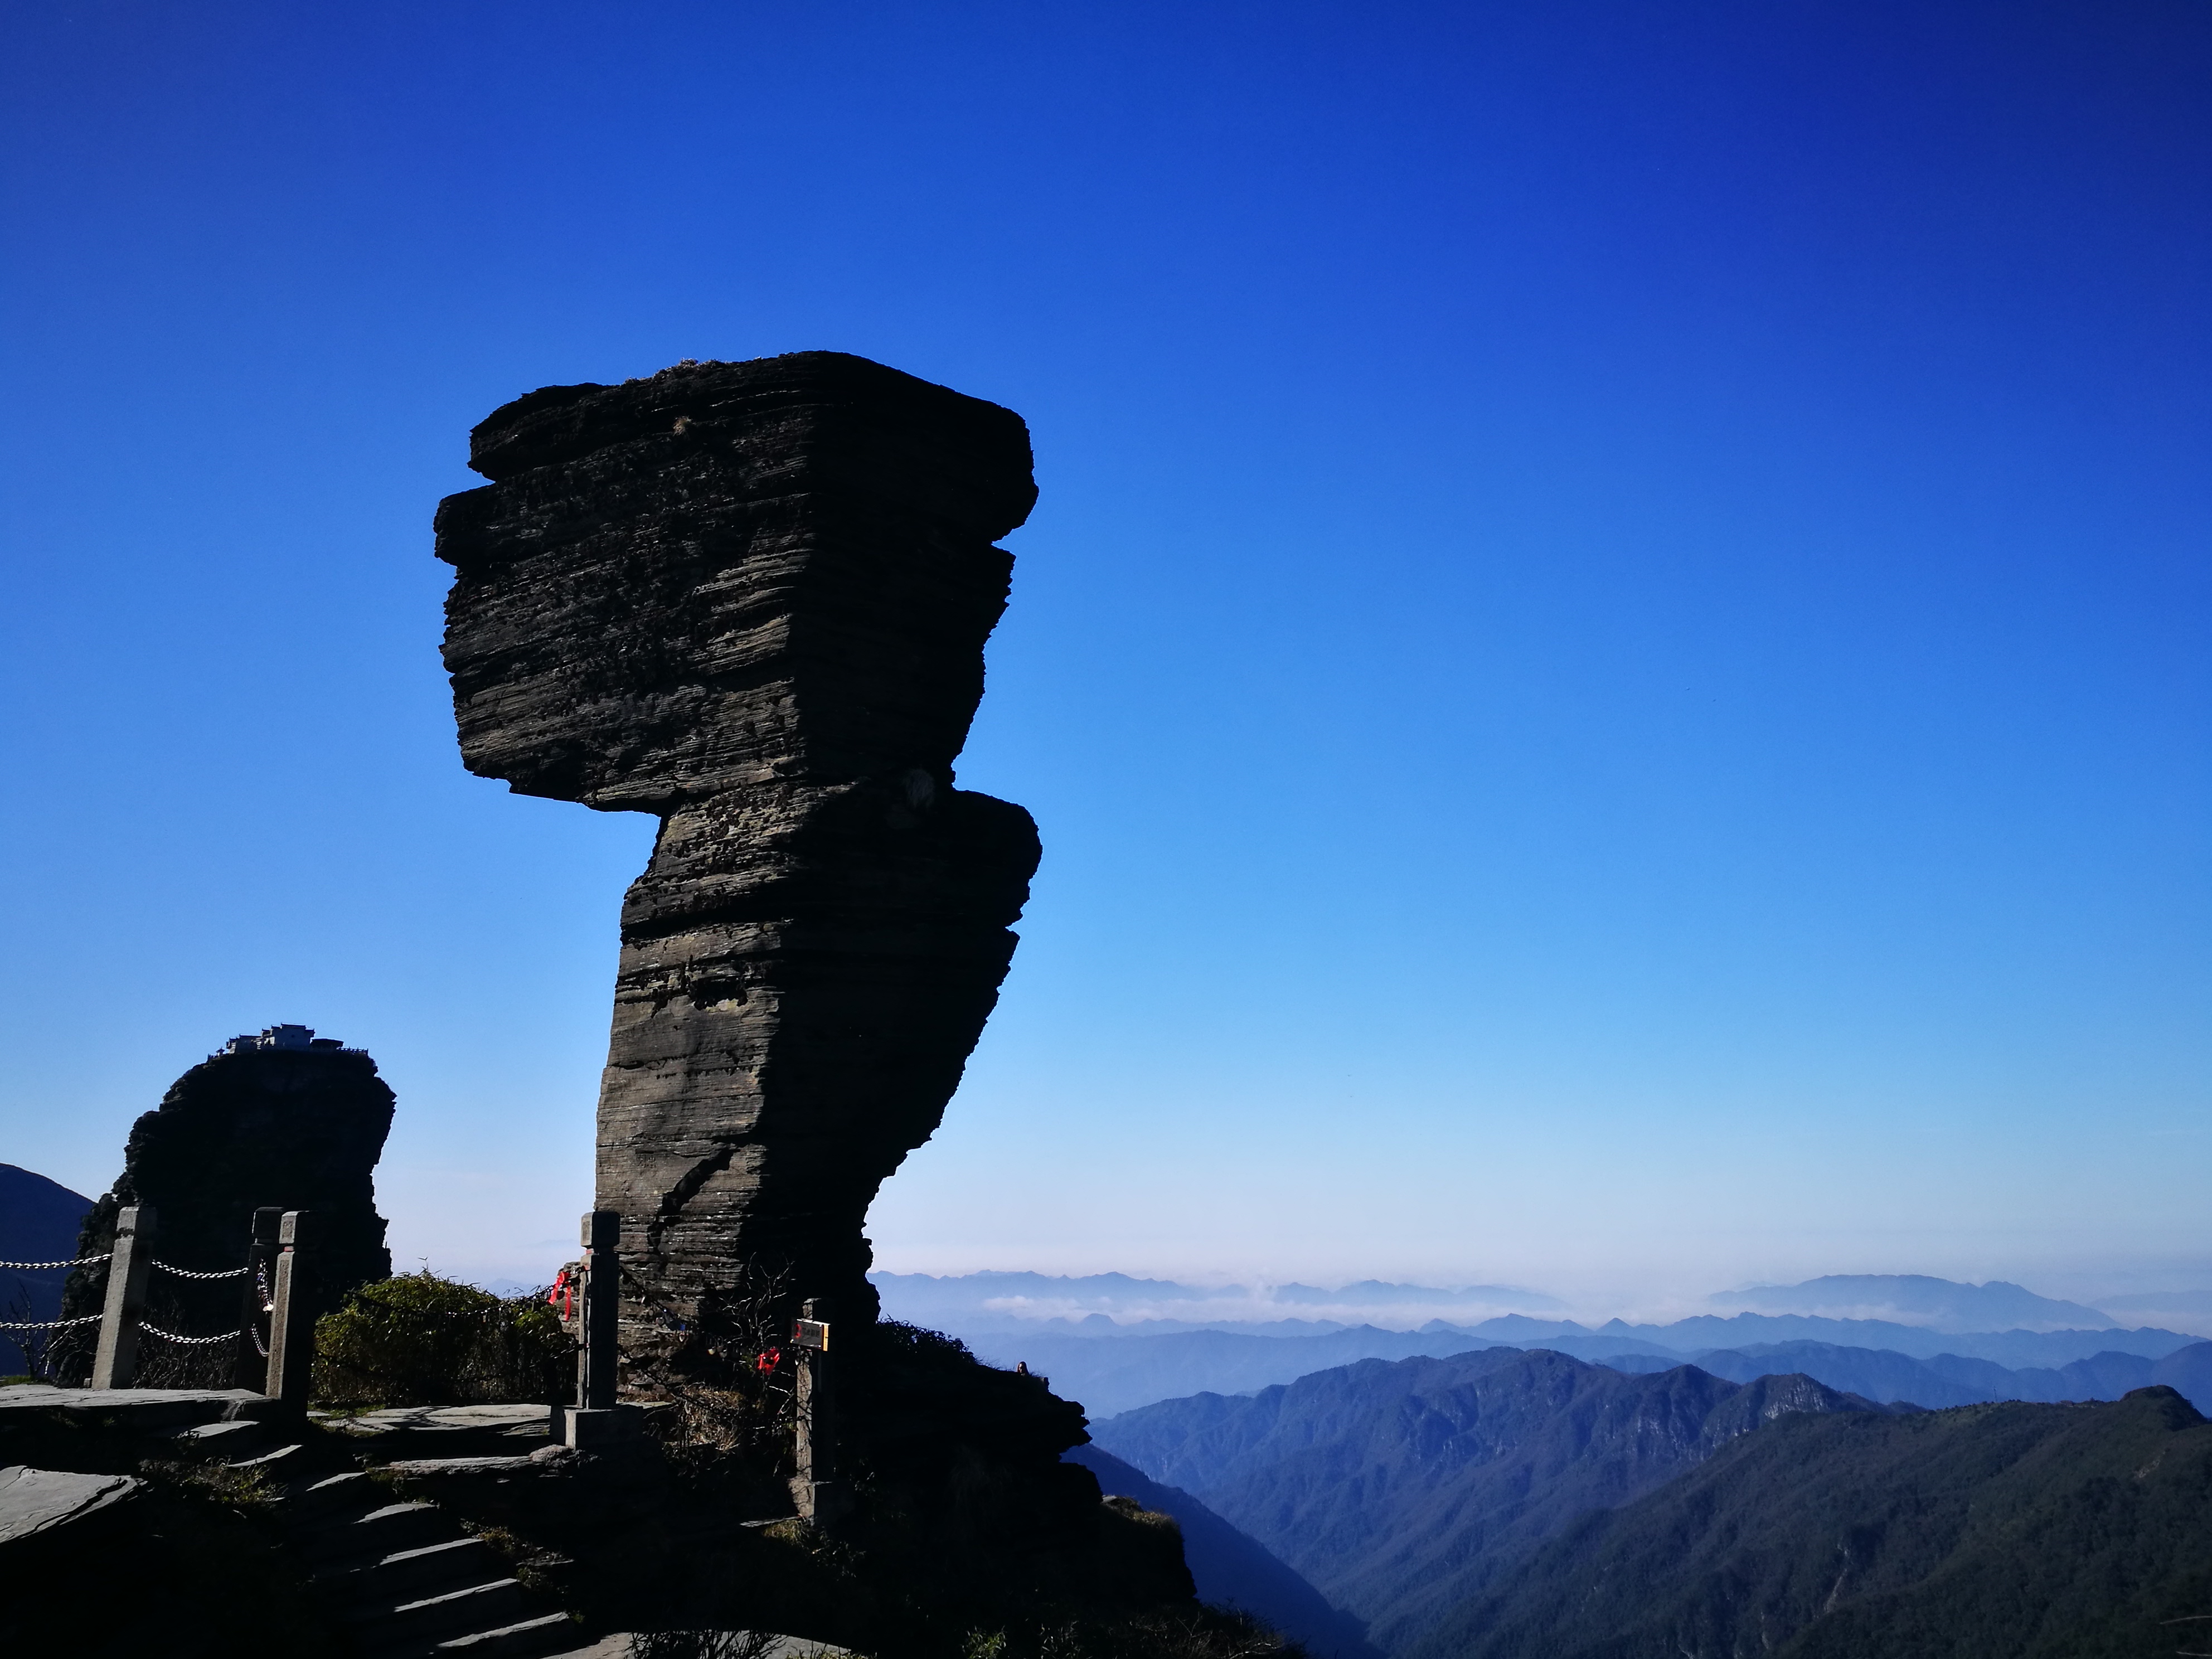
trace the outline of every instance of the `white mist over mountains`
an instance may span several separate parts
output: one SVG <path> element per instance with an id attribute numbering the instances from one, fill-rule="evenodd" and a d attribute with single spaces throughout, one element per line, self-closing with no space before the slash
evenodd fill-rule
<path id="1" fill-rule="evenodd" d="M 2212 1290 L 2186 1288 L 2100 1297 L 2094 1303 L 2045 1296 L 2002 1279 L 1975 1285 L 1923 1275 L 1831 1274 L 1790 1285 L 1759 1285 L 1692 1298 L 1562 1297 L 1526 1287 L 1482 1284 L 1448 1288 L 1369 1279 L 1328 1288 L 1297 1283 L 1198 1285 L 1115 1273 L 1060 1276 L 1024 1272 L 984 1272 L 953 1276 L 878 1272 L 873 1275 L 887 1316 L 965 1332 L 1061 1330 L 1097 1335 L 1207 1329 L 1275 1334 L 1314 1334 L 1361 1326 L 1407 1332 L 1437 1323 L 1464 1327 L 1511 1316 L 1598 1325 L 1617 1318 L 1637 1323 L 1692 1316 L 1747 1313 L 1886 1322 L 1944 1333 L 2128 1329 L 2150 1326 L 2187 1334 L 2212 1336 Z"/>

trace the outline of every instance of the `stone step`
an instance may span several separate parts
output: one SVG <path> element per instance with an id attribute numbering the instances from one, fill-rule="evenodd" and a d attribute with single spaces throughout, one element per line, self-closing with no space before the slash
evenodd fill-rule
<path id="1" fill-rule="evenodd" d="M 275 1437 L 267 1424 L 253 1419 L 242 1418 L 190 1425 L 185 1427 L 162 1431 L 160 1437 L 172 1443 L 180 1455 L 192 1458 L 214 1457 L 230 1459 L 265 1450 Z"/>
<path id="2" fill-rule="evenodd" d="M 31 1384 L 0 1389 L 0 1422 L 14 1413 L 63 1413 L 68 1419 L 146 1433 L 198 1424 L 275 1414 L 280 1403 L 247 1390 L 88 1389 Z"/>
<path id="3" fill-rule="evenodd" d="M 288 1522 L 294 1527 L 310 1528 L 325 1523 L 349 1510 L 356 1515 L 391 1502 L 389 1491 L 358 1470 L 325 1476 L 309 1476 L 290 1483 L 283 1500 L 283 1513 Z"/>
<path id="4" fill-rule="evenodd" d="M 386 1607 L 495 1579 L 506 1575 L 505 1564 L 479 1538 L 460 1536 L 387 1553 L 351 1566 L 315 1576 L 318 1588 L 356 1604 L 380 1604 Z"/>
<path id="5" fill-rule="evenodd" d="M 412 1600 L 353 1620 L 359 1644 L 367 1650 L 398 1651 L 411 1642 L 428 1647 L 453 1638 L 507 1626 L 528 1614 L 520 1583 L 510 1577 Z"/>
<path id="6" fill-rule="evenodd" d="M 529 1451 L 549 1442 L 550 1408 L 534 1404 L 495 1404 L 439 1407 L 398 1407 L 358 1413 L 310 1413 L 311 1419 L 338 1440 L 371 1444 L 380 1459 L 509 1454 Z"/>
<path id="7" fill-rule="evenodd" d="M 304 1467 L 309 1461 L 306 1447 L 294 1443 L 283 1445 L 251 1455 L 228 1461 L 226 1466 L 234 1469 L 260 1472 L 280 1479 L 294 1468 Z"/>
<path id="8" fill-rule="evenodd" d="M 532 1475 L 543 1472 L 548 1466 L 538 1457 L 526 1454 L 497 1454 L 422 1459 L 395 1459 L 381 1466 L 388 1475 L 403 1479 L 434 1479 L 463 1476 L 482 1479 L 509 1475 Z"/>
<path id="9" fill-rule="evenodd" d="M 432 1504 L 417 1501 L 391 1502 L 351 1518 L 340 1518 L 332 1524 L 302 1531 L 298 1538 L 304 1554 L 312 1561 L 329 1568 L 349 1562 L 362 1563 L 409 1549 L 447 1540 L 462 1535 L 456 1522 Z"/>
<path id="10" fill-rule="evenodd" d="M 566 1614 L 554 1612 L 492 1630 L 448 1639 L 429 1650 L 434 1656 L 467 1656 L 469 1659 L 544 1659 L 544 1656 L 572 1651 L 576 1626 Z"/>

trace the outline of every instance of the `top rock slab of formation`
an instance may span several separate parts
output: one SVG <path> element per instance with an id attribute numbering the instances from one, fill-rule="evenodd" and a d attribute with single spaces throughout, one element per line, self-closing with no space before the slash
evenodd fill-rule
<path id="1" fill-rule="evenodd" d="M 981 693 L 981 647 L 1005 605 L 1012 556 L 990 544 L 1024 522 L 1036 497 L 1026 426 L 1011 411 L 852 356 L 814 351 L 753 362 L 680 366 L 626 385 L 546 387 L 501 407 L 472 431 L 471 465 L 496 484 L 447 498 L 437 514 L 437 553 L 461 573 L 446 647 L 465 763 L 521 793 L 653 812 L 775 777 L 851 780 L 907 768 L 949 773 Z"/>

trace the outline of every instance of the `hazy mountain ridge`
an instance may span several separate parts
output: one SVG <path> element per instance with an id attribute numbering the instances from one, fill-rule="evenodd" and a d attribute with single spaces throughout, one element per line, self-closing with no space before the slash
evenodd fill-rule
<path id="1" fill-rule="evenodd" d="M 2212 1615 L 2212 1425 L 2173 1392 L 2154 1389 L 2095 1406 L 1992 1405 L 1899 1417 L 1797 1415 L 1723 1447 L 1703 1466 L 1622 1507 L 1583 1516 L 1485 1594 L 1459 1606 L 1410 1650 L 1409 1659 L 1674 1659 L 1684 1655 L 1761 1653 L 1787 1659 L 2166 1659 L 2181 1628 L 2166 1621 Z"/>
<path id="2" fill-rule="evenodd" d="M 75 1258 L 80 1228 L 94 1202 L 45 1176 L 12 1164 L 0 1163 L 0 1261 L 45 1261 Z M 63 1285 L 68 1268 L 40 1271 L 0 1268 L 0 1320 L 28 1322 L 58 1318 Z M 0 1330 L 0 1375 L 21 1374 L 27 1363 L 14 1334 Z"/>
<path id="3" fill-rule="evenodd" d="M 2106 1352 L 2131 1352 L 2155 1360 L 2202 1339 L 2156 1328 L 2127 1329 L 2107 1326 L 2088 1330 L 2066 1329 L 1954 1333 L 1879 1320 L 1843 1320 L 1815 1316 L 1746 1313 L 1729 1316 L 1696 1316 L 1661 1326 L 1637 1326 L 1613 1320 L 1596 1331 L 1685 1353 L 1744 1346 L 1747 1342 L 1808 1340 L 1850 1346 L 1882 1348 L 1923 1359 L 1942 1352 L 1988 1360 L 2009 1367 L 2063 1365 Z"/>
<path id="4" fill-rule="evenodd" d="M 2143 1292 L 2134 1292 L 2100 1299 L 2106 1310 L 2121 1318 L 2123 1323 L 2141 1321 L 2155 1325 L 2167 1325 L 2212 1336 L 2212 1289 L 2174 1289 Z"/>
<path id="5" fill-rule="evenodd" d="M 1363 1361 L 1239 1400 L 1213 1395 L 1159 1403 L 1091 1426 L 1096 1442 L 1159 1481 L 1187 1490 L 1295 1568 L 1332 1601 L 1369 1620 L 1372 1638 L 1388 1650 L 1404 1643 L 1584 1510 L 1623 1503 L 1693 1466 L 1721 1444 L 1784 1413 L 1895 1410 L 1840 1394 L 1805 1377 L 1767 1377 L 1740 1385 L 1690 1366 L 1633 1376 L 1553 1352 L 1497 1348 L 1444 1358 Z"/>
<path id="6" fill-rule="evenodd" d="M 1759 1286 L 1708 1297 L 1713 1306 L 1766 1314 L 1799 1314 L 1850 1320 L 1875 1319 L 1954 1333 L 2024 1330 L 2098 1329 L 2122 1323 L 2100 1309 L 2043 1297 L 2009 1282 L 1993 1280 L 1977 1285 L 1924 1275 L 1830 1274 L 1789 1286 Z"/>
<path id="7" fill-rule="evenodd" d="M 2212 1404 L 2212 1343 L 2195 1343 L 2154 1361 L 2139 1355 L 2107 1351 L 2057 1368 L 2007 1368 L 1989 1361 L 1943 1353 L 1921 1360 L 1898 1352 L 1809 1342 L 1789 1342 L 1700 1352 L 1693 1363 L 1737 1382 L 1774 1371 L 1802 1371 L 1832 1387 L 1882 1401 L 1908 1401 L 1929 1409 L 2011 1400 L 2047 1403 L 2116 1400 L 2137 1389 L 2159 1384 L 2173 1387 L 2203 1410 Z M 1607 1362 L 1626 1368 L 1647 1369 L 1632 1358 Z"/>
<path id="8" fill-rule="evenodd" d="M 1038 1329 L 966 1334 L 974 1351 L 991 1363 L 1010 1367 L 1020 1362 L 1048 1376 L 1061 1396 L 1082 1401 L 1093 1417 L 1108 1418 L 1160 1401 L 1206 1393 L 1244 1394 L 1365 1358 L 1437 1358 L 1496 1347 L 1546 1348 L 1638 1374 L 1694 1363 L 1740 1382 L 1771 1371 L 1802 1371 L 1832 1388 L 1933 1407 L 1995 1400 L 2112 1399 L 2151 1382 L 2166 1382 L 2212 1406 L 2212 1385 L 2184 1355 L 2209 1346 L 2172 1333 L 2021 1333 L 1990 1340 L 2001 1352 L 2049 1356 L 2054 1363 L 2008 1366 L 1978 1355 L 1937 1350 L 1942 1339 L 1921 1330 L 1921 1353 L 1896 1347 L 1897 1327 L 1843 1327 L 1849 1341 L 1788 1334 L 1762 1341 L 1760 1334 L 1777 1330 L 1772 1316 L 1747 1315 L 1714 1322 L 1735 1340 L 1671 1350 L 1645 1330 L 1632 1335 L 1516 1317 L 1491 1321 L 1472 1332 L 1442 1324 L 1417 1333 L 1358 1328 L 1310 1337 L 1209 1331 L 1103 1339 Z M 2131 1354 L 2106 1344 L 2130 1338 L 2154 1352 Z"/>
<path id="9" fill-rule="evenodd" d="M 1436 1334 L 1384 1332 L 1370 1327 L 1310 1337 L 1284 1337 L 1201 1331 L 1106 1340 L 1078 1335 L 1044 1336 L 1034 1333 L 972 1334 L 964 1338 L 981 1358 L 1003 1367 L 1025 1362 L 1032 1371 L 1047 1376 L 1060 1397 L 1081 1401 L 1093 1418 L 1110 1417 L 1159 1401 L 1205 1392 L 1238 1395 L 1364 1359 L 1436 1356 L 1497 1346 L 1479 1339 Z"/>

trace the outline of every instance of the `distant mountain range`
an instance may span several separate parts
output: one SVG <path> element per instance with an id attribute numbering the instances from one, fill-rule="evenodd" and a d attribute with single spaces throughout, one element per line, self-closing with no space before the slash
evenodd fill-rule
<path id="1" fill-rule="evenodd" d="M 1465 1328 L 1512 1314 L 1565 1322 L 1571 1310 L 1555 1297 L 1526 1288 L 1481 1284 L 1448 1288 L 1370 1279 L 1328 1289 L 1300 1284 L 1204 1286 L 1113 1273 L 1064 1278 L 1025 1272 L 988 1272 L 953 1277 L 879 1273 L 871 1275 L 891 1317 L 964 1334 L 1027 1330 L 1129 1335 L 1211 1328 L 1251 1334 L 1312 1334 L 1363 1325 L 1411 1330 L 1439 1321 Z M 1847 1323 L 1874 1322 L 1948 1334 L 2087 1331 L 2154 1325 L 2168 1314 L 2175 1328 L 2212 1338 L 2212 1291 L 2174 1291 L 2113 1297 L 2095 1306 L 2045 1297 L 2001 1279 L 1978 1285 L 1922 1275 L 1838 1274 L 1788 1285 L 1763 1285 L 1714 1295 L 1709 1304 L 1725 1313 L 1797 1316 Z"/>
<path id="2" fill-rule="evenodd" d="M 1920 1275 L 1828 1275 L 1790 1286 L 1762 1286 L 1709 1297 L 1715 1307 L 1769 1314 L 1802 1314 L 1841 1320 L 1877 1320 L 1955 1334 L 2012 1331 L 2091 1330 L 2116 1327 L 2122 1322 L 2100 1309 L 2045 1297 L 2008 1282 L 1994 1281 L 1978 1285 Z"/>
<path id="3" fill-rule="evenodd" d="M 1593 1332 L 1572 1323 L 1507 1316 L 1468 1329 L 1440 1323 L 1415 1333 L 1361 1328 L 1306 1336 L 1200 1331 L 1103 1340 L 1033 1326 L 1017 1333 L 964 1334 L 972 1348 L 988 1362 L 1010 1367 L 1019 1362 L 1051 1378 L 1055 1391 L 1103 1419 L 1158 1401 L 1203 1393 L 1243 1394 L 1364 1358 L 1443 1357 L 1495 1347 L 1547 1348 L 1631 1372 L 1662 1371 L 1689 1361 L 1740 1382 L 1771 1371 L 1802 1371 L 1832 1388 L 1932 1407 L 1994 1400 L 2112 1399 L 2149 1382 L 2169 1382 L 2212 1409 L 2212 1383 L 2180 1355 L 2212 1346 L 2172 1332 L 2046 1332 L 1953 1336 L 1887 1323 L 1745 1314 L 1724 1320 L 1707 1316 L 1656 1328 L 1611 1325 Z"/>
<path id="4" fill-rule="evenodd" d="M 79 1230 L 93 1201 L 33 1171 L 0 1163 L 0 1261 L 45 1261 L 75 1258 Z M 29 1322 L 58 1318 L 66 1268 L 36 1272 L 0 1267 L 0 1321 Z M 14 1334 L 0 1330 L 0 1376 L 21 1374 L 28 1363 Z"/>
<path id="5" fill-rule="evenodd" d="M 2193 1332 L 2200 1335 L 2212 1336 L 2212 1290 L 2176 1290 L 2132 1293 L 2100 1299 L 2102 1307 L 2125 1324 L 2160 1326 Z"/>
<path id="6" fill-rule="evenodd" d="M 1702 1467 L 1626 1505 L 1583 1516 L 1481 1594 L 1449 1611 L 1407 1653 L 1409 1659 L 1675 1659 L 1684 1656 L 1764 1655 L 1777 1659 L 2140 1659 L 2203 1650 L 2212 1607 L 2212 1425 L 2172 1391 L 2154 1389 L 2089 1407 L 2012 1403 L 1899 1417 L 1806 1415 L 1786 1418 L 1722 1447 Z"/>
<path id="7" fill-rule="evenodd" d="M 1688 1366 L 1635 1376 L 1553 1352 L 1493 1349 L 1446 1358 L 1358 1362 L 1240 1399 L 1212 1395 L 1164 1401 L 1091 1426 L 1098 1445 L 1162 1483 L 1185 1490 L 1281 1559 L 1333 1602 L 1367 1621 L 1372 1639 L 1387 1650 L 1401 1647 L 1584 1511 L 1625 1503 L 1695 1466 L 1727 1442 L 1783 1413 L 1893 1411 L 1796 1376 L 1737 1384 Z"/>
<path id="8" fill-rule="evenodd" d="M 2155 1326 L 2127 1329 L 2100 1309 L 2043 1297 L 2002 1280 L 1972 1285 L 1924 1276 L 1833 1275 L 1798 1285 L 1729 1292 L 1713 1300 L 1743 1310 L 1644 1325 L 1616 1319 L 1592 1327 L 1543 1310 L 1541 1294 L 1483 1285 L 1451 1290 L 1371 1280 L 1330 1290 L 1297 1285 L 1211 1289 L 1111 1273 L 1066 1279 L 1019 1272 L 945 1277 L 875 1273 L 887 1316 L 951 1332 L 994 1364 L 1027 1363 L 1100 1417 L 1199 1392 L 1244 1393 L 1364 1358 L 1442 1357 L 1492 1346 L 1548 1348 L 1633 1371 L 1664 1370 L 1689 1358 L 1732 1377 L 1791 1350 L 1787 1364 L 1832 1386 L 1933 1407 L 1994 1399 L 2112 1398 L 2153 1380 L 2157 1364 L 2199 1339 Z M 1470 1319 L 1464 1310 L 1494 1307 L 1512 1297 L 1522 1305 Z"/>
<path id="9" fill-rule="evenodd" d="M 2154 1385 L 2172 1386 L 2202 1409 L 2212 1409 L 2212 1342 L 2193 1344 L 2154 1360 L 2137 1354 L 2107 1351 L 2054 1368 L 2007 1368 L 1985 1360 L 1942 1353 L 1920 1360 L 1899 1352 L 1793 1340 L 1699 1352 L 1693 1362 L 1711 1372 L 1740 1381 L 1783 1370 L 1806 1373 L 1828 1385 L 1881 1401 L 1906 1401 L 1929 1408 L 2012 1400 L 2045 1402 L 2117 1400 L 2135 1389 Z M 1605 1362 L 1628 1370 L 1664 1369 L 1668 1361 L 1636 1356 Z"/>
<path id="10" fill-rule="evenodd" d="M 1662 1351 L 1686 1354 L 1754 1343 L 1802 1340 L 1887 1349 L 1923 1358 L 1946 1352 L 1988 1360 L 2009 1367 L 2062 1365 L 2105 1352 L 2129 1352 L 2155 1359 L 2200 1340 L 2193 1336 L 2157 1328 L 2123 1329 L 2106 1325 L 2087 1330 L 2008 1330 L 1957 1334 L 1884 1320 L 1849 1320 L 1818 1316 L 1747 1313 L 1725 1317 L 1702 1315 L 1658 1326 L 1636 1326 L 1615 1320 L 1597 1328 L 1594 1334 L 1627 1339 Z"/>

